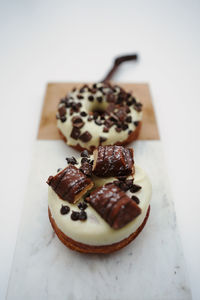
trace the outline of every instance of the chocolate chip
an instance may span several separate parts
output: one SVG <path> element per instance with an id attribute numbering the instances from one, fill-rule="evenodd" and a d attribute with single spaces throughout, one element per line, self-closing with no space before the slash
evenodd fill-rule
<path id="1" fill-rule="evenodd" d="M 84 133 L 79 136 L 79 139 L 84 142 L 87 142 L 91 140 L 92 136 L 88 131 L 85 131 Z"/>
<path id="2" fill-rule="evenodd" d="M 132 117 L 130 116 L 129 115 L 126 119 L 127 124 L 128 123 L 131 123 L 132 121 Z"/>
<path id="3" fill-rule="evenodd" d="M 135 110 L 138 112 L 140 112 L 142 109 L 142 104 L 138 102 L 137 101 L 134 105 Z"/>
<path id="4" fill-rule="evenodd" d="M 133 195 L 132 197 L 131 197 L 133 201 L 135 201 L 138 205 L 140 202 L 140 201 L 137 197 Z"/>
<path id="5" fill-rule="evenodd" d="M 60 117 L 60 119 L 62 123 L 66 121 L 66 117 L 65 116 L 61 116 L 63 117 Z"/>
<path id="6" fill-rule="evenodd" d="M 74 116 L 72 119 L 73 126 L 77 128 L 82 128 L 84 125 L 85 124 L 81 117 L 77 116 Z"/>
<path id="7" fill-rule="evenodd" d="M 97 97 L 97 100 L 100 104 L 103 100 L 103 99 L 100 95 L 100 97 Z"/>
<path id="8" fill-rule="evenodd" d="M 74 165 L 79 163 L 77 161 L 73 156 L 71 157 L 68 158 L 68 156 L 66 159 L 68 163 Z"/>
<path id="9" fill-rule="evenodd" d="M 72 132 L 71 130 L 71 135 L 70 135 L 72 138 L 77 140 L 79 138 L 81 131 L 80 133 L 80 129 L 73 127 Z"/>
<path id="10" fill-rule="evenodd" d="M 78 102 L 76 105 L 79 107 L 82 107 L 82 103 Z"/>
<path id="11" fill-rule="evenodd" d="M 82 95 L 78 94 L 77 97 L 79 99 L 83 99 L 84 97 Z"/>
<path id="12" fill-rule="evenodd" d="M 95 89 L 97 88 L 97 84 L 95 82 L 95 85 L 94 83 L 92 87 Z"/>
<path id="13" fill-rule="evenodd" d="M 139 122 L 140 121 L 135 121 L 134 124 L 136 126 L 138 126 Z"/>
<path id="14" fill-rule="evenodd" d="M 81 157 L 89 157 L 89 154 L 87 150 L 86 149 L 81 152 Z"/>
<path id="15" fill-rule="evenodd" d="M 63 168 L 58 168 L 57 171 L 58 174 L 62 169 Z"/>
<path id="16" fill-rule="evenodd" d="M 60 210 L 60 213 L 63 215 L 68 214 L 70 210 L 69 206 L 65 206 L 63 204 Z"/>
<path id="17" fill-rule="evenodd" d="M 81 164 L 85 163 L 85 162 L 89 163 L 90 161 L 87 157 L 83 157 L 81 160 Z"/>
<path id="18" fill-rule="evenodd" d="M 100 144 L 106 141 L 108 139 L 104 137 L 99 136 L 101 137 L 99 138 Z"/>
<path id="19" fill-rule="evenodd" d="M 76 88 L 73 88 L 72 92 L 75 92 L 76 90 Z"/>
<path id="20" fill-rule="evenodd" d="M 133 187 L 133 179 L 128 179 L 127 181 L 126 179 L 126 184 L 129 188 L 129 189 Z"/>
<path id="21" fill-rule="evenodd" d="M 78 208 L 81 210 L 85 210 L 88 206 L 85 202 L 81 202 L 78 204 Z"/>
<path id="22" fill-rule="evenodd" d="M 58 109 L 60 117 L 61 117 L 65 116 L 66 112 L 66 110 L 65 106 L 60 106 L 62 107 L 58 107 L 60 108 Z"/>
<path id="23" fill-rule="evenodd" d="M 89 120 L 89 122 L 93 120 L 93 117 L 91 116 L 89 116 L 87 120 L 88 122 Z"/>
<path id="24" fill-rule="evenodd" d="M 109 132 L 109 128 L 105 127 L 103 128 L 103 132 L 107 132 L 105 133 Z"/>
<path id="25" fill-rule="evenodd" d="M 71 218 L 74 222 L 75 221 L 79 220 L 79 217 L 80 213 L 75 211 L 72 211 Z"/>
<path id="26" fill-rule="evenodd" d="M 126 113 L 130 113 L 130 110 L 127 106 L 126 111 Z"/>
<path id="27" fill-rule="evenodd" d="M 83 117 L 87 116 L 87 113 L 83 111 L 79 114 Z"/>
<path id="28" fill-rule="evenodd" d="M 128 129 L 128 125 L 127 124 L 123 124 L 122 126 L 122 130 L 124 130 Z"/>
<path id="29" fill-rule="evenodd" d="M 92 173 L 92 165 L 90 163 L 86 162 L 82 163 L 82 164 L 80 168 L 80 171 L 82 171 L 82 173 L 89 177 L 91 177 Z"/>
<path id="30" fill-rule="evenodd" d="M 94 98 L 91 94 L 89 97 L 88 95 L 88 100 L 92 102 L 93 100 L 94 102 Z"/>
<path id="31" fill-rule="evenodd" d="M 79 220 L 81 221 L 85 221 L 87 218 L 87 213 L 85 211 L 81 211 L 79 214 Z"/>
<path id="32" fill-rule="evenodd" d="M 131 193 L 135 193 L 139 191 L 142 187 L 138 185 L 134 184 L 133 185 L 133 186 L 130 190 Z"/>
<path id="33" fill-rule="evenodd" d="M 128 131 L 128 135 L 129 135 L 134 131 L 130 130 Z"/>

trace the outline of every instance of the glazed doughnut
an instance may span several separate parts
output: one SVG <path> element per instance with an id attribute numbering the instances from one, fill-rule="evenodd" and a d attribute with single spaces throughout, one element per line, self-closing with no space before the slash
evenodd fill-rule
<path id="1" fill-rule="evenodd" d="M 137 138 L 141 126 L 142 112 L 142 104 L 135 99 L 132 95 L 117 85 L 112 85 L 106 82 L 94 84 L 91 88 L 87 85 L 82 86 L 80 89 L 74 88 L 65 98 L 61 99 L 58 106 L 57 119 L 57 126 L 63 138 L 68 145 L 82 151 L 82 150 L 86 149 L 91 152 L 100 145 L 124 145 L 131 142 Z"/>
<path id="2" fill-rule="evenodd" d="M 48 208 L 50 221 L 59 239 L 69 248 L 80 252 L 89 253 L 110 253 L 120 249 L 132 241 L 142 230 L 149 216 L 151 192 L 151 184 L 146 174 L 140 167 L 134 166 L 133 153 L 133 149 L 126 149 L 121 146 L 100 146 L 94 151 L 98 152 L 90 155 L 87 150 L 82 151 L 80 159 L 67 158 L 68 165 L 63 169 L 59 169 L 57 174 L 48 178 L 47 182 L 49 186 L 48 193 Z M 105 164 L 105 168 L 101 169 L 103 164 Z"/>

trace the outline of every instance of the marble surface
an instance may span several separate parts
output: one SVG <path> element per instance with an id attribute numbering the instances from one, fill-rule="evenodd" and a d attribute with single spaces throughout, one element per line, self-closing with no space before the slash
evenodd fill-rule
<path id="1" fill-rule="evenodd" d="M 47 186 L 45 182 L 49 175 L 65 165 L 65 157 L 72 154 L 76 155 L 75 151 L 66 147 L 62 141 L 36 141 L 31 170 L 21 221 L 7 294 L 7 299 L 68 299 L 72 300 L 85 299 L 116 299 L 159 300 L 163 299 L 176 300 L 191 299 L 191 295 L 178 231 L 173 203 L 169 188 L 162 155 L 162 146 L 160 141 L 137 141 L 134 145 L 136 163 L 146 170 L 152 182 L 153 190 L 151 205 L 151 213 L 146 226 L 142 232 L 133 243 L 120 251 L 109 255 L 85 255 L 74 252 L 65 247 L 54 234 L 50 225 L 47 214 Z"/>

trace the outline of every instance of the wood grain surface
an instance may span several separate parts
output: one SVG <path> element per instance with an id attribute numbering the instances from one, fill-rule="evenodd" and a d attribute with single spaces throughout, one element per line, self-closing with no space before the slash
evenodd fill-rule
<path id="1" fill-rule="evenodd" d="M 44 140 L 58 140 L 62 139 L 60 135 L 56 126 L 56 115 L 57 107 L 59 100 L 63 97 L 75 87 L 80 87 L 84 83 L 48 83 L 47 87 L 43 106 L 41 116 L 37 139 Z M 143 105 L 143 118 L 142 127 L 138 139 L 141 140 L 159 140 L 159 134 L 155 115 L 152 102 L 149 88 L 148 84 L 141 83 L 137 84 L 129 83 L 119 83 L 120 86 L 124 88 L 127 92 L 131 92 Z"/>

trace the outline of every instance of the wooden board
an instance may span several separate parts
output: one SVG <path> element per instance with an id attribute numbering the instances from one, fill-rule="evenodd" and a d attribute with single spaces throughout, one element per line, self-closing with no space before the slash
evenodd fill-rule
<path id="1" fill-rule="evenodd" d="M 38 134 L 38 139 L 43 140 L 60 140 L 61 138 L 58 132 L 56 125 L 56 115 L 57 107 L 59 100 L 63 97 L 73 89 L 73 87 L 79 87 L 84 83 L 48 83 L 41 116 Z M 141 131 L 138 138 L 140 140 L 159 140 L 159 134 L 154 111 L 148 84 L 119 83 L 127 92 L 131 92 L 143 105 L 143 122 Z"/>

